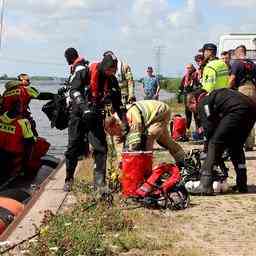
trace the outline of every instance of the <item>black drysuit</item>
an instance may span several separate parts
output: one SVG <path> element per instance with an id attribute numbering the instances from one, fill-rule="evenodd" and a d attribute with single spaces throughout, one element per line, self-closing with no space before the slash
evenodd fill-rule
<path id="1" fill-rule="evenodd" d="M 93 148 L 93 154 L 95 162 L 94 173 L 94 183 L 95 187 L 105 186 L 107 150 L 106 136 L 103 125 L 105 104 L 112 104 L 114 109 L 119 115 L 123 115 L 122 111 L 121 94 L 119 86 L 115 76 L 105 77 L 101 71 L 98 72 L 98 97 L 95 99 L 92 98 L 92 88 L 90 87 L 91 79 L 91 73 L 88 67 L 82 63 L 79 63 L 74 69 L 69 81 L 71 89 L 70 90 L 70 95 L 73 99 L 72 102 L 68 133 L 69 131 L 69 142 L 66 154 L 66 165 L 67 175 L 66 180 L 72 179 L 77 165 L 78 158 L 84 150 L 85 146 L 89 143 Z M 83 118 L 84 108 L 83 104 L 81 109 L 81 104 L 74 99 L 80 92 L 80 97 L 83 96 L 87 108 L 92 111 L 95 116 L 89 122 L 85 122 Z M 108 84 L 108 95 L 103 94 L 106 83 Z M 100 63 L 98 67 L 100 70 Z"/>
<path id="2" fill-rule="evenodd" d="M 234 166 L 237 176 L 236 182 L 239 191 L 244 193 L 247 189 L 247 182 L 245 158 L 243 146 L 256 120 L 256 105 L 247 97 L 236 91 L 229 89 L 220 89 L 214 91 L 200 101 L 198 108 L 198 113 L 200 120 L 205 132 L 205 135 L 208 141 L 208 152 L 207 157 L 202 167 L 202 176 L 212 177 L 214 166 L 218 166 L 221 162 L 222 155 L 225 149 L 228 148 L 230 153 L 232 162 Z"/>

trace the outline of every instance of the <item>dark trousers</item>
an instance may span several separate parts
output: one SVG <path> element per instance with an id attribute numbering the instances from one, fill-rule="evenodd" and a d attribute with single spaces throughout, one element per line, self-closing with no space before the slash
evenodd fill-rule
<path id="1" fill-rule="evenodd" d="M 187 129 L 189 129 L 191 125 L 192 119 L 192 115 L 194 118 L 196 128 L 199 128 L 199 123 L 198 118 L 196 113 L 192 113 L 188 108 L 186 103 L 187 101 L 187 95 L 184 95 L 184 103 L 185 111 L 186 123 Z"/>
<path id="2" fill-rule="evenodd" d="M 94 172 L 94 182 L 95 186 L 100 186 L 105 185 L 106 168 L 107 152 L 107 146 L 106 137 L 103 125 L 103 119 L 100 115 L 93 124 L 87 125 L 84 123 L 78 113 L 71 113 L 68 130 L 68 147 L 66 153 L 66 181 L 72 179 L 73 179 L 75 170 L 78 162 L 78 157 L 84 153 L 85 149 L 88 145 L 89 142 L 93 149 L 93 154 L 95 163 Z"/>
<path id="3" fill-rule="evenodd" d="M 250 113 L 232 113 L 232 114 L 225 116 L 220 122 L 213 135 L 209 140 L 207 157 L 205 161 L 202 166 L 202 176 L 207 176 L 212 177 L 213 175 L 214 166 L 221 166 L 223 161 L 222 159 L 222 155 L 225 149 L 228 148 L 231 158 L 231 160 L 237 175 L 236 179 L 236 183 L 240 191 L 244 190 L 247 186 L 247 180 L 244 150 L 243 151 L 243 146 L 248 135 L 255 122 L 254 116 L 248 115 Z M 246 118 L 246 117 L 250 116 L 250 119 Z"/>

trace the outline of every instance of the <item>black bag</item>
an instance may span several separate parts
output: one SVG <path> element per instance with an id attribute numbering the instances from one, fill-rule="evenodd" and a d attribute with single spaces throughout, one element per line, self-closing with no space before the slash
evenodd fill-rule
<path id="1" fill-rule="evenodd" d="M 59 95 L 57 95 L 55 99 L 48 102 L 42 107 L 42 110 L 46 115 L 50 121 L 51 122 L 51 126 L 52 128 L 55 127 L 56 129 L 63 130 L 67 128 L 68 126 L 69 116 L 69 112 L 66 106 L 66 98 Z"/>

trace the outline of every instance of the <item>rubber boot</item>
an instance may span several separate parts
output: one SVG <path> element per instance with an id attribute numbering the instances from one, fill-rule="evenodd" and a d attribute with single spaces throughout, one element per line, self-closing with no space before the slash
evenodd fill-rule
<path id="1" fill-rule="evenodd" d="M 106 163 L 107 155 L 104 153 L 99 152 L 95 152 L 94 155 L 95 164 L 94 173 L 94 188 L 96 189 L 100 187 L 104 187 L 106 183 Z"/>
<path id="2" fill-rule="evenodd" d="M 202 174 L 201 177 L 200 181 L 200 185 L 199 186 L 194 188 L 190 190 L 190 192 L 192 195 L 207 196 L 214 195 L 213 187 L 212 184 L 213 184 L 212 175 L 208 175 Z"/>
<path id="3" fill-rule="evenodd" d="M 236 184 L 237 190 L 241 193 L 246 193 L 248 192 L 247 181 L 247 176 L 246 169 L 240 169 L 237 173 L 236 180 Z"/>

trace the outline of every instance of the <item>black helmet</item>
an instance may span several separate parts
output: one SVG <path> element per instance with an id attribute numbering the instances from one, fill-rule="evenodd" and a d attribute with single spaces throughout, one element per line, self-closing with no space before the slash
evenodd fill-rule
<path id="1" fill-rule="evenodd" d="M 206 50 L 213 50 L 216 54 L 217 50 L 217 46 L 215 44 L 211 43 L 207 43 L 205 44 L 204 44 L 202 49 L 203 51 Z"/>

